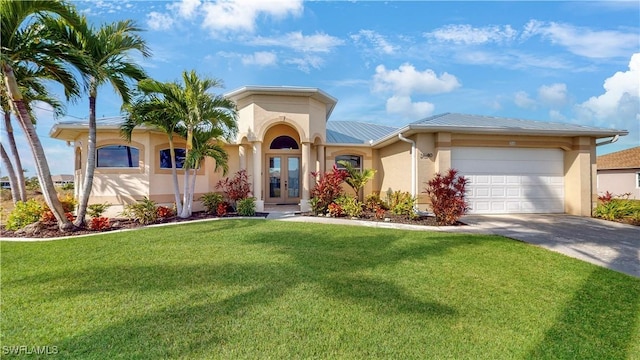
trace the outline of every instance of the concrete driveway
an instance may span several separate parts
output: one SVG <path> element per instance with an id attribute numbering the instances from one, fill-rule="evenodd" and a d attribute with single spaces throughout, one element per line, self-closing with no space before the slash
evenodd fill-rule
<path id="1" fill-rule="evenodd" d="M 582 260 L 640 278 L 640 227 L 590 218 L 556 214 L 551 215 L 527 214 L 525 215 L 470 215 L 463 217 L 462 221 L 484 232 L 500 235 L 533 244 Z"/>

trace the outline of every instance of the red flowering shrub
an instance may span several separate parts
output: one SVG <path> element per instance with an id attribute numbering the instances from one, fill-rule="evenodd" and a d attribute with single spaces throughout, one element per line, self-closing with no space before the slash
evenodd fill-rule
<path id="1" fill-rule="evenodd" d="M 174 215 L 174 213 L 172 209 L 165 206 L 158 206 L 156 209 L 157 217 L 160 218 L 164 218 L 169 217 Z"/>
<path id="2" fill-rule="evenodd" d="M 432 209 L 436 218 L 436 222 L 440 225 L 454 225 L 469 209 L 468 204 L 465 199 L 466 185 L 468 181 L 464 176 L 458 176 L 457 170 L 453 169 L 449 169 L 446 175 L 436 173 L 433 179 L 427 182 L 427 187 L 425 191 L 430 197 Z"/>
<path id="3" fill-rule="evenodd" d="M 615 195 L 608 191 L 606 191 L 605 194 L 598 196 L 598 199 L 601 203 L 606 204 L 612 201 L 615 197 Z"/>
<path id="4" fill-rule="evenodd" d="M 43 212 L 41 216 L 40 221 L 45 222 L 55 222 L 56 220 L 55 216 L 51 210 L 47 210 Z M 70 212 L 65 212 L 65 216 L 69 221 L 73 221 L 76 217 Z"/>
<path id="5" fill-rule="evenodd" d="M 237 171 L 233 178 L 226 178 L 219 181 L 216 185 L 216 189 L 222 189 L 223 192 L 228 201 L 234 206 L 239 200 L 245 199 L 250 197 L 251 191 L 251 187 L 249 182 L 249 178 L 247 173 L 245 169 Z"/>
<path id="6" fill-rule="evenodd" d="M 225 202 L 221 202 L 223 203 L 219 203 L 216 210 L 216 214 L 221 217 L 227 214 L 227 210 L 228 204 Z"/>
<path id="7" fill-rule="evenodd" d="M 90 220 L 89 227 L 91 230 L 100 231 L 105 230 L 110 228 L 110 222 L 109 218 L 105 217 L 95 217 Z"/>
<path id="8" fill-rule="evenodd" d="M 334 164 L 332 171 L 326 173 L 321 175 L 317 172 L 313 172 L 310 174 L 314 177 L 321 176 L 311 191 L 311 196 L 314 200 L 312 204 L 316 213 L 324 213 L 332 202 L 340 196 L 344 194 L 344 192 L 341 185 L 348 176 L 348 171 L 340 169 Z"/>
<path id="9" fill-rule="evenodd" d="M 340 217 L 344 214 L 342 206 L 338 204 L 332 202 L 332 203 L 328 205 L 328 211 L 331 217 Z"/>

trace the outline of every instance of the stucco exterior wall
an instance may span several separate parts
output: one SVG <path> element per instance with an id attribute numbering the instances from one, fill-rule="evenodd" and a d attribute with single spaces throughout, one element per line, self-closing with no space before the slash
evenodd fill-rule
<path id="1" fill-rule="evenodd" d="M 593 207 L 595 206 L 597 201 L 595 168 L 595 139 L 587 137 L 575 137 L 571 149 L 565 152 L 564 160 L 565 174 L 565 212 L 569 214 L 583 216 L 591 216 Z"/>
<path id="2" fill-rule="evenodd" d="M 326 171 L 331 171 L 334 164 L 336 164 L 336 157 L 343 155 L 351 155 L 360 156 L 362 159 L 362 169 L 372 169 L 376 170 L 372 154 L 372 150 L 370 147 L 356 146 L 327 146 L 325 150 L 325 157 Z M 369 181 L 365 186 L 363 190 L 363 196 L 366 196 L 376 191 L 373 181 Z M 346 183 L 342 185 L 346 194 L 354 195 L 354 190 Z M 374 178 L 379 176 L 378 172 L 377 170 Z"/>
<path id="3" fill-rule="evenodd" d="M 598 195 L 602 195 L 608 191 L 609 192 L 615 195 L 620 195 L 628 193 L 630 194 L 630 198 L 635 199 L 640 199 L 640 188 L 637 184 L 637 174 L 640 173 L 640 168 L 638 169 L 603 170 L 597 170 L 597 189 Z"/>
<path id="4" fill-rule="evenodd" d="M 410 192 L 411 188 L 411 144 L 404 142 L 397 142 L 378 150 L 379 158 L 376 176 L 379 176 L 379 189 L 381 198 L 385 198 L 386 194 L 389 190 L 396 191 L 405 191 Z"/>

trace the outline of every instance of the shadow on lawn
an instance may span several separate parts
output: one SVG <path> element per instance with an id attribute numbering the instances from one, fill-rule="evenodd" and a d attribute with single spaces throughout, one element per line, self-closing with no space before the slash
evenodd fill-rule
<path id="1" fill-rule="evenodd" d="M 639 355 L 630 353 L 632 347 L 638 340 L 637 335 L 640 318 L 640 283 L 630 291 L 625 293 L 619 291 L 620 285 L 618 281 L 622 281 L 629 276 L 618 273 L 612 276 L 613 271 L 597 266 L 580 288 L 574 295 L 573 299 L 568 302 L 553 326 L 547 330 L 544 338 L 529 354 L 530 359 L 599 359 L 612 358 L 621 359 L 634 358 Z M 609 309 L 616 309 L 615 314 Z"/>
<path id="2" fill-rule="evenodd" d="M 401 239 L 397 232 L 371 232 L 371 236 L 351 234 L 346 242 L 343 234 L 307 233 L 296 231 L 280 231 L 269 233 L 255 233 L 240 241 L 241 246 L 254 245 L 282 254 L 291 259 L 285 263 L 259 262 L 173 266 L 166 265 L 97 267 L 37 279 L 42 285 L 72 279 L 60 292 L 50 294 L 54 297 L 75 297 L 102 292 L 117 299 L 127 294 L 144 300 L 146 294 L 168 291 L 172 296 L 184 292 L 183 298 L 149 305 L 156 310 L 140 310 L 141 316 L 129 316 L 94 331 L 68 338 L 55 344 L 64 356 L 74 357 L 89 354 L 94 358 L 113 358 L 126 354 L 133 357 L 150 358 L 196 357 L 238 339 L 229 339 L 224 326 L 242 320 L 246 316 L 255 316 L 254 309 L 274 302 L 300 285 L 313 284 L 327 291 L 316 296 L 333 298 L 362 307 L 373 313 L 386 314 L 408 313 L 425 318 L 456 316 L 457 311 L 449 306 L 423 297 L 418 298 L 388 278 L 383 279 L 362 274 L 405 261 L 435 257 L 456 246 L 468 246 L 473 243 L 446 235 L 426 241 L 404 242 L 397 246 L 397 240 Z M 268 325 L 276 328 L 291 325 L 275 323 Z M 146 307 L 144 303 L 132 302 L 132 306 Z M 303 316 L 314 316 L 303 312 Z"/>

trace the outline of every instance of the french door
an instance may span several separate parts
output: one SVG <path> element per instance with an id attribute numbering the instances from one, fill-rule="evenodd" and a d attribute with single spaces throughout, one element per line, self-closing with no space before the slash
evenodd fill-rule
<path id="1" fill-rule="evenodd" d="M 268 155 L 267 158 L 268 167 L 267 202 L 281 204 L 297 204 L 300 200 L 300 156 L 278 155 Z"/>

